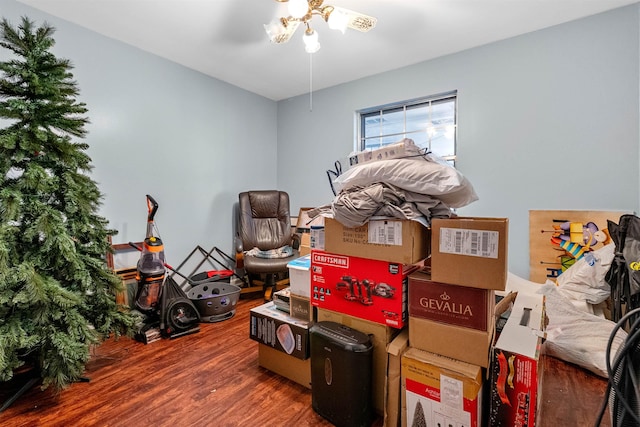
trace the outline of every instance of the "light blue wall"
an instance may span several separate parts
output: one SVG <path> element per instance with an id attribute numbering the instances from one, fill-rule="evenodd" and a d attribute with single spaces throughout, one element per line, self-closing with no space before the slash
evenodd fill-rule
<path id="1" fill-rule="evenodd" d="M 277 183 L 276 169 L 277 135 L 277 106 L 275 102 L 191 70 L 10 0 L 0 0 L 0 14 L 16 25 L 24 14 L 39 24 L 46 20 L 56 27 L 54 54 L 71 60 L 75 67 L 72 71 L 81 93 L 79 99 L 87 104 L 91 123 L 86 141 L 90 146 L 89 153 L 95 166 L 92 176 L 105 196 L 101 212 L 119 232 L 114 242 L 141 241 L 145 236 L 147 212 L 145 194 L 151 194 L 160 204 L 155 221 L 164 241 L 168 262 L 177 266 L 197 244 L 209 249 L 213 244 L 228 252 L 232 247 L 233 210 L 239 192 L 251 188 L 275 188 Z M 0 60 L 6 59 L 7 51 L 0 48 Z"/>
<path id="2" fill-rule="evenodd" d="M 310 113 L 308 94 L 278 102 L 278 163 L 287 167 L 278 169 L 278 184 L 289 191 L 294 204 L 298 207 L 326 204 L 333 198 L 326 173 L 335 160 L 345 157 L 353 148 L 355 111 L 359 109 L 454 90 L 458 91 L 458 167 L 473 184 L 481 200 L 459 210 L 460 215 L 506 217 L 510 219 L 509 270 L 526 278 L 529 273 L 528 235 L 529 209 L 639 211 L 639 63 L 639 5 L 626 7 L 572 22 L 313 93 L 313 108 Z"/>
<path id="3" fill-rule="evenodd" d="M 472 181 L 481 200 L 459 211 L 464 215 L 509 217 L 510 221 L 510 271 L 528 277 L 528 212 L 532 209 L 582 209 L 640 211 L 639 89 L 640 83 L 639 8 L 638 4 L 313 93 L 313 110 L 309 112 L 309 96 L 305 95 L 276 103 L 45 14 L 11 0 L 0 0 L 0 14 L 16 23 L 23 14 L 39 22 L 46 19 L 56 27 L 56 53 L 73 61 L 74 73 L 92 121 L 86 141 L 95 167 L 93 175 L 105 197 L 102 213 L 120 233 L 116 241 L 140 240 L 144 235 L 146 208 L 143 195 L 150 193 L 161 203 L 156 220 L 166 245 L 169 262 L 176 264 L 197 244 L 231 250 L 233 206 L 240 190 L 277 187 L 290 192 L 293 213 L 300 207 L 326 204 L 333 198 L 326 173 L 336 159 L 344 158 L 353 148 L 355 113 L 357 109 L 454 90 L 459 91 L 458 168 Z M 251 117 L 252 125 L 246 126 L 246 117 Z"/>

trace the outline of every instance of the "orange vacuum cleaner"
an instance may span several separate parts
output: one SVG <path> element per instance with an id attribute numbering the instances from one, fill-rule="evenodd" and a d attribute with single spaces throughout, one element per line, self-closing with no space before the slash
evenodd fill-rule
<path id="1" fill-rule="evenodd" d="M 162 337 L 173 338 L 199 331 L 199 313 L 194 305 L 174 280 L 166 274 L 166 268 L 171 268 L 165 261 L 164 246 L 155 226 L 154 217 L 158 209 L 158 205 L 151 195 L 146 195 L 148 211 L 146 237 L 141 248 L 131 242 L 129 244 L 141 252 L 140 258 L 137 264 L 136 278 L 138 285 L 135 300 L 135 308 L 143 314 L 144 319 L 135 335 L 136 339 L 147 344 Z"/>

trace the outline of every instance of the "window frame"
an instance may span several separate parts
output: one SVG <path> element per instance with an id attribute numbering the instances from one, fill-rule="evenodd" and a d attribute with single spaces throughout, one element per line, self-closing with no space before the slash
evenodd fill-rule
<path id="1" fill-rule="evenodd" d="M 411 136 L 423 132 L 427 133 L 428 148 L 430 151 L 432 147 L 431 141 L 436 129 L 441 131 L 449 125 L 437 125 L 429 127 L 423 130 L 411 130 L 407 131 L 407 110 L 415 109 L 421 106 L 428 106 L 429 115 L 425 119 L 431 124 L 432 105 L 445 101 L 453 100 L 454 104 L 453 125 L 453 154 L 439 156 L 454 166 L 457 156 L 458 98 L 457 90 L 453 90 L 445 93 L 423 97 L 362 109 L 357 111 L 356 120 L 356 130 L 355 151 L 360 152 L 383 147 L 393 142 L 384 143 L 374 148 L 367 148 L 366 141 L 376 138 L 380 139 L 387 138 L 392 138 L 394 143 L 404 138 L 411 138 Z M 401 110 L 404 114 L 403 123 L 403 131 L 386 134 L 382 132 L 378 135 L 373 136 L 369 135 L 365 135 L 366 129 L 365 120 L 376 115 L 376 112 L 381 118 L 386 114 L 396 113 Z"/>

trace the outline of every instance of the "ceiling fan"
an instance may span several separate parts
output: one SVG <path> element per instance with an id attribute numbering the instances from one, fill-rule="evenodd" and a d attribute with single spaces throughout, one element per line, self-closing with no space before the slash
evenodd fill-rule
<path id="1" fill-rule="evenodd" d="M 377 19 L 373 17 L 346 9 L 329 5 L 323 5 L 323 0 L 274 0 L 281 3 L 288 3 L 289 16 L 280 18 L 264 25 L 265 30 L 273 43 L 280 44 L 288 42 L 300 24 L 306 25 L 304 37 L 305 49 L 308 53 L 313 53 L 320 49 L 317 32 L 311 27 L 310 22 L 314 16 L 319 16 L 327 22 L 329 28 L 340 30 L 343 34 L 349 28 L 363 32 L 367 32 L 376 26 Z"/>

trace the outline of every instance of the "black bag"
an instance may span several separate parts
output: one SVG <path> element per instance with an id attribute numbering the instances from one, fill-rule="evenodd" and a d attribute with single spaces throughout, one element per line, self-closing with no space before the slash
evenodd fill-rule
<path id="1" fill-rule="evenodd" d="M 617 322 L 628 312 L 640 306 L 640 218 L 632 214 L 625 214 L 620 217 L 618 225 L 608 219 L 608 230 L 611 237 L 616 246 L 615 255 L 610 268 L 605 277 L 606 282 L 611 286 L 612 320 Z"/>

